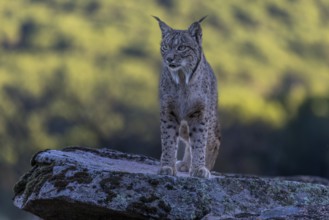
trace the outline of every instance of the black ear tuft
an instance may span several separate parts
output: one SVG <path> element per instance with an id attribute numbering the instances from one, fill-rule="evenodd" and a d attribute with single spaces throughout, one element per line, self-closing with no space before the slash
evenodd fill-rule
<path id="1" fill-rule="evenodd" d="M 156 19 L 159 23 L 162 22 L 157 16 L 153 16 L 152 14 L 152 17 Z"/>
<path id="2" fill-rule="evenodd" d="M 208 15 L 207 15 L 203 17 L 198 21 L 200 23 L 208 17 Z"/>
<path id="3" fill-rule="evenodd" d="M 163 37 L 170 32 L 171 32 L 172 28 L 170 27 L 164 22 L 157 17 L 156 16 L 152 16 L 158 21 L 162 34 L 162 38 Z"/>

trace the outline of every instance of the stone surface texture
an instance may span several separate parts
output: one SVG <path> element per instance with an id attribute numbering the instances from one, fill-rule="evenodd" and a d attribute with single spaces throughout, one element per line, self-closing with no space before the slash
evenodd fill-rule
<path id="1" fill-rule="evenodd" d="M 241 175 L 213 173 L 210 179 L 191 178 L 185 173 L 178 173 L 177 177 L 156 175 L 160 165 L 158 161 L 146 156 L 127 154 L 107 149 L 93 149 L 78 147 L 71 147 L 60 150 L 47 150 L 37 153 L 31 160 L 32 169 L 20 178 L 14 187 L 15 196 L 14 201 L 15 206 L 32 213 L 43 219 L 166 219 L 297 219 L 329 219 L 329 181 L 318 177 L 282 177 L 272 178 Z"/>

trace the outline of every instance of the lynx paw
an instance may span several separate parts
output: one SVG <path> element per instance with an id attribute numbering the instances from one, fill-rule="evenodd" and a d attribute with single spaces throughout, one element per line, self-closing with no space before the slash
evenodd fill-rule
<path id="1" fill-rule="evenodd" d="M 204 166 L 194 169 L 192 169 L 191 173 L 190 171 L 190 176 L 194 177 L 205 178 L 210 178 L 211 175 L 209 170 Z"/>
<path id="2" fill-rule="evenodd" d="M 169 166 L 162 166 L 158 172 L 158 174 L 163 175 L 167 175 L 176 176 L 176 169 Z"/>
<path id="3" fill-rule="evenodd" d="M 186 162 L 184 161 L 179 161 L 177 162 L 176 163 L 176 168 L 178 171 L 185 172 L 189 172 L 190 165 Z"/>

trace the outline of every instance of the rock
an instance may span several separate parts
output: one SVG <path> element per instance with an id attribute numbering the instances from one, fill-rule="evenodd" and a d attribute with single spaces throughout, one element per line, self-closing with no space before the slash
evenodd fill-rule
<path id="1" fill-rule="evenodd" d="M 213 172 L 210 179 L 193 178 L 184 173 L 179 173 L 177 177 L 156 175 L 159 165 L 157 160 L 143 156 L 127 154 L 107 149 L 92 149 L 77 147 L 73 147 L 60 150 L 48 150 L 37 153 L 31 161 L 32 169 L 21 178 L 14 188 L 15 195 L 14 200 L 15 206 L 32 213 L 44 219 L 138 219 L 326 219 L 329 214 L 329 186 L 320 183 L 328 183 L 324 179 L 308 178 L 306 183 L 301 177 L 294 179 L 272 178 L 227 174 L 221 174 Z"/>

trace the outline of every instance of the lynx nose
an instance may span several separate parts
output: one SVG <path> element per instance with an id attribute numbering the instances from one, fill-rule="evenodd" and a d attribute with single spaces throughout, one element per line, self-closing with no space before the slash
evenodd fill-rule
<path id="1" fill-rule="evenodd" d="M 169 64 L 173 62 L 174 58 L 172 57 L 167 57 L 166 60 Z"/>

